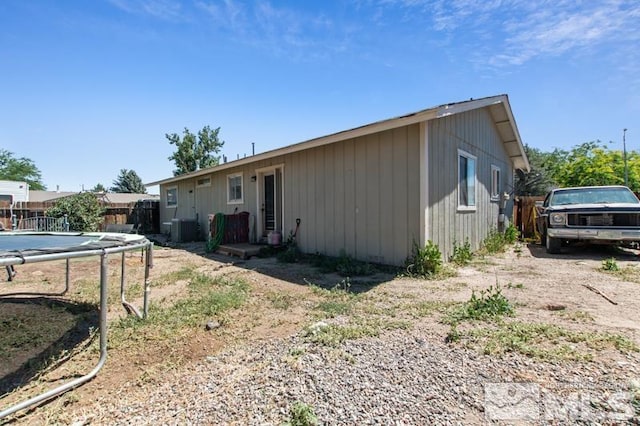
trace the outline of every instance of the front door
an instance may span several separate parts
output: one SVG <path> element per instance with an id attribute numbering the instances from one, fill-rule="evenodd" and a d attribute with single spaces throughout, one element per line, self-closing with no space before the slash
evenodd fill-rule
<path id="1" fill-rule="evenodd" d="M 276 194 L 275 187 L 275 173 L 273 173 L 264 175 L 264 195 L 263 218 L 263 235 L 266 236 L 270 231 L 274 231 L 276 229 L 275 194 Z"/>
<path id="2" fill-rule="evenodd" d="M 259 169 L 256 169 L 258 211 L 256 219 L 257 235 L 258 240 L 266 238 L 270 232 L 275 231 L 282 232 L 284 220 L 284 200 L 283 196 L 284 184 L 284 165 L 276 165 Z"/>

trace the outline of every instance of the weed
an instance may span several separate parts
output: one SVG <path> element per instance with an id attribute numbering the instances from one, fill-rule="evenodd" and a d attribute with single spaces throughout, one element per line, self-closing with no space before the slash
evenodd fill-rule
<path id="1" fill-rule="evenodd" d="M 495 320 L 505 316 L 513 316 L 515 312 L 514 306 L 511 303 L 501 292 L 501 288 L 497 284 L 495 287 L 491 286 L 486 290 L 482 290 L 478 296 L 474 290 L 470 299 L 460 307 L 449 313 L 445 319 L 445 323 L 456 324 L 466 320 Z"/>
<path id="2" fill-rule="evenodd" d="M 621 270 L 620 269 L 614 257 L 612 257 L 606 259 L 602 261 L 602 265 L 601 269 L 605 271 L 609 271 L 613 272 Z"/>
<path id="3" fill-rule="evenodd" d="M 558 311 L 558 315 L 571 321 L 584 323 L 589 322 L 593 322 L 595 321 L 592 315 L 587 312 L 577 310 L 575 311 Z"/>
<path id="4" fill-rule="evenodd" d="M 465 245 L 459 246 L 457 244 L 454 240 L 453 249 L 453 253 L 451 257 L 450 256 L 450 261 L 457 265 L 462 266 L 467 265 L 472 259 L 473 255 L 471 250 L 471 246 L 469 240 L 467 239 L 464 244 Z"/>
<path id="5" fill-rule="evenodd" d="M 500 253 L 504 251 L 506 243 L 504 234 L 500 233 L 496 229 L 492 229 L 482 242 L 482 248 L 486 253 L 491 254 Z"/>
<path id="6" fill-rule="evenodd" d="M 325 313 L 330 317 L 334 317 L 340 315 L 344 315 L 350 313 L 352 309 L 352 302 L 348 301 L 327 300 L 319 303 L 315 308 Z"/>
<path id="7" fill-rule="evenodd" d="M 416 318 L 420 318 L 430 316 L 436 313 L 442 313 L 456 304 L 456 302 L 444 301 L 440 301 L 430 300 L 407 306 L 406 305 L 406 309 L 412 317 Z"/>
<path id="8" fill-rule="evenodd" d="M 442 255 L 438 246 L 429 240 L 424 248 L 420 248 L 414 240 L 412 255 L 407 259 L 405 263 L 407 274 L 412 277 L 418 277 L 427 278 L 432 277 L 437 274 L 442 270 Z"/>
<path id="9" fill-rule="evenodd" d="M 154 304 L 150 305 L 148 317 L 144 322 L 130 316 L 122 318 L 111 326 L 113 331 L 110 335 L 110 343 L 117 346 L 128 339 L 151 339 L 173 336 L 194 327 L 199 327 L 206 321 L 223 313 L 228 310 L 240 307 L 245 301 L 249 286 L 243 279 L 231 277 L 213 277 L 192 271 L 188 289 L 188 295 L 184 298 L 178 300 L 171 306 L 166 307 Z"/>
<path id="10" fill-rule="evenodd" d="M 513 283 L 508 283 L 507 286 L 507 288 L 512 289 L 524 289 L 525 287 L 522 283 L 512 284 Z"/>
<path id="11" fill-rule="evenodd" d="M 571 331 L 555 325 L 513 322 L 501 325 L 497 328 L 488 328 L 471 330 L 468 334 L 473 343 L 480 344 L 484 353 L 492 355 L 516 352 L 529 356 L 547 361 L 570 360 L 578 360 L 589 361 L 593 359 L 595 352 L 613 348 L 624 354 L 640 350 L 634 342 L 623 336 L 615 334 Z"/>
<path id="12" fill-rule="evenodd" d="M 285 425 L 290 426 L 315 426 L 319 424 L 318 418 L 314 411 L 313 407 L 307 404 L 298 401 L 291 406 L 289 410 L 289 421 L 286 422 Z"/>
<path id="13" fill-rule="evenodd" d="M 302 259 L 302 254 L 299 250 L 296 243 L 293 242 L 286 246 L 288 247 L 283 251 L 279 252 L 276 256 L 277 260 L 284 263 L 295 263 Z"/>
<path id="14" fill-rule="evenodd" d="M 290 349 L 289 350 L 289 355 L 293 357 L 298 357 L 304 354 L 307 351 L 302 347 L 294 347 Z"/>
<path id="15" fill-rule="evenodd" d="M 318 253 L 308 256 L 309 262 L 314 266 L 319 268 L 326 273 L 331 273 L 335 272 L 342 276 L 363 276 L 376 274 L 377 270 L 372 264 L 354 259 L 343 250 L 341 250 L 339 257 L 334 257 L 328 256 Z"/>
<path id="16" fill-rule="evenodd" d="M 520 233 L 519 232 L 516 226 L 514 226 L 511 222 L 507 227 L 504 232 L 504 240 L 506 244 L 514 244 L 518 239 Z"/>
<path id="17" fill-rule="evenodd" d="M 294 297 L 288 294 L 281 293 L 277 292 L 271 292 L 267 294 L 267 297 L 272 304 L 276 309 L 285 310 L 289 309 L 294 299 Z"/>
<path id="18" fill-rule="evenodd" d="M 606 271 L 607 273 L 611 273 L 626 281 L 640 283 L 640 271 L 638 266 L 635 267 L 631 266 L 627 266 L 625 267 L 621 267 L 617 270 Z"/>
<path id="19" fill-rule="evenodd" d="M 482 242 L 482 247 L 481 252 L 488 254 L 503 253 L 507 245 L 514 244 L 518 239 L 519 232 L 513 224 L 510 224 L 506 229 L 504 233 L 499 232 L 496 228 L 492 229 Z"/>

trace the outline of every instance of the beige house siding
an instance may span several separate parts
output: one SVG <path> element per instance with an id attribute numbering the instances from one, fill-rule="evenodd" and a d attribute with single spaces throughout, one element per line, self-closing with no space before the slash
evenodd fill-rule
<path id="1" fill-rule="evenodd" d="M 430 210 L 428 224 L 428 238 L 439 246 L 445 259 L 451 256 L 454 243 L 462 244 L 468 240 L 473 250 L 477 250 L 488 233 L 498 225 L 499 202 L 491 199 L 491 165 L 499 167 L 501 172 L 501 192 L 511 191 L 513 169 L 488 109 L 484 108 L 430 121 L 428 133 L 428 181 Z M 476 211 L 458 211 L 458 149 L 460 149 L 476 157 Z"/>
<path id="2" fill-rule="evenodd" d="M 285 158 L 285 233 L 295 228 L 295 218 L 301 218 L 301 224 L 298 235 L 298 244 L 303 251 L 312 253 L 316 252 L 337 256 L 342 250 L 351 256 L 363 260 L 385 263 L 402 263 L 406 257 L 412 241 L 419 238 L 418 194 L 419 188 L 419 162 L 417 153 L 419 149 L 419 125 L 413 125 L 299 152 Z"/>
<path id="3" fill-rule="evenodd" d="M 168 187 L 178 187 L 178 208 L 166 208 L 166 199 L 161 206 L 161 222 L 170 222 L 172 218 L 195 218 L 197 212 L 201 229 L 207 230 L 208 214 L 220 212 L 232 214 L 235 208 L 258 216 L 257 183 L 250 181 L 256 170 L 282 164 L 284 184 L 284 225 L 282 230 L 284 238 L 296 228 L 296 218 L 302 219 L 297 240 L 302 251 L 337 256 L 343 251 L 356 258 L 374 262 L 401 264 L 406 257 L 413 241 L 419 241 L 419 125 L 417 124 L 298 152 L 199 177 L 160 186 L 163 195 Z M 227 204 L 227 176 L 236 173 L 243 173 L 243 204 Z M 195 180 L 211 177 L 211 186 L 197 188 Z"/>
<path id="4" fill-rule="evenodd" d="M 414 242 L 423 243 L 428 239 L 438 245 L 446 260 L 451 255 L 454 243 L 463 244 L 468 240 L 476 251 L 490 231 L 498 226 L 499 200 L 491 198 L 492 166 L 500 168 L 500 192 L 511 192 L 514 166 L 529 168 L 505 96 L 444 106 L 391 120 L 380 122 L 295 145 L 223 165 L 206 172 L 197 172 L 198 176 L 161 182 L 161 219 L 165 224 L 175 218 L 198 218 L 202 237 L 206 236 L 209 214 L 221 212 L 227 214 L 245 211 L 250 212 L 252 229 L 260 232 L 262 211 L 263 175 L 276 170 L 276 181 L 282 183 L 277 202 L 283 208 L 277 215 L 280 220 L 276 228 L 282 231 L 284 241 L 296 227 L 296 218 L 301 220 L 297 241 L 302 252 L 338 256 L 343 252 L 360 260 L 401 265 L 410 253 Z M 476 158 L 475 210 L 463 211 L 458 207 L 458 155 L 460 149 Z M 227 176 L 240 172 L 243 177 L 243 203 L 230 205 L 227 200 Z M 173 186 L 178 189 L 178 207 L 166 208 L 166 189 Z M 197 187 L 197 179 L 211 178 L 210 186 Z M 251 233 L 257 240 L 264 236 L 263 232 Z"/>

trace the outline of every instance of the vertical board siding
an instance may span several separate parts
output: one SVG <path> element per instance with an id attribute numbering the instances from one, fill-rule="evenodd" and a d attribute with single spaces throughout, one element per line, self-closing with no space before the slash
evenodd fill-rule
<path id="1" fill-rule="evenodd" d="M 208 213 L 233 213 L 235 208 L 257 215 L 261 206 L 257 205 L 257 182 L 250 182 L 257 169 L 283 164 L 284 236 L 294 230 L 296 217 L 302 219 L 297 239 L 300 250 L 309 253 L 318 252 L 334 256 L 344 253 L 361 260 L 401 265 L 411 251 L 413 241 L 420 242 L 420 222 L 420 123 L 381 132 L 264 160 L 211 174 L 211 187 L 195 188 L 195 177 L 170 186 L 178 186 L 178 209 L 171 209 L 161 206 L 161 222 L 168 222 L 174 217 L 192 217 L 198 212 L 201 226 L 206 228 Z M 484 108 L 428 121 L 427 184 L 429 208 L 427 223 L 429 238 L 440 247 L 445 259 L 450 256 L 454 243 L 462 244 L 468 240 L 475 251 L 489 231 L 497 226 L 498 202 L 490 200 L 491 180 L 491 164 L 500 167 L 502 191 L 511 187 L 513 170 L 488 109 Z M 476 210 L 472 212 L 458 212 L 458 148 L 476 156 Z M 244 203 L 240 205 L 227 205 L 227 174 L 243 172 Z M 195 199 L 183 203 L 191 188 Z M 162 194 L 167 186 L 162 184 Z"/>
<path id="2" fill-rule="evenodd" d="M 429 221 L 431 240 L 439 246 L 445 259 L 451 256 L 454 243 L 461 244 L 468 240 L 473 250 L 477 250 L 489 232 L 497 227 L 499 202 L 491 200 L 491 165 L 500 166 L 502 191 L 512 186 L 512 167 L 489 111 L 485 108 L 430 121 L 428 146 L 429 154 L 428 176 L 430 181 L 429 188 L 429 198 L 431 206 Z M 458 211 L 458 148 L 476 157 L 476 211 Z"/>

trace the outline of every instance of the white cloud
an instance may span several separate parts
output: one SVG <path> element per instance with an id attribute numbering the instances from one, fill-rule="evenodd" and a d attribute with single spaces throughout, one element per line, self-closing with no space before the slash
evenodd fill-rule
<path id="1" fill-rule="evenodd" d="M 111 4 L 124 11 L 131 14 L 144 15 L 149 15 L 155 18 L 170 21 L 182 20 L 184 19 L 182 3 L 176 0 L 109 0 Z"/>

